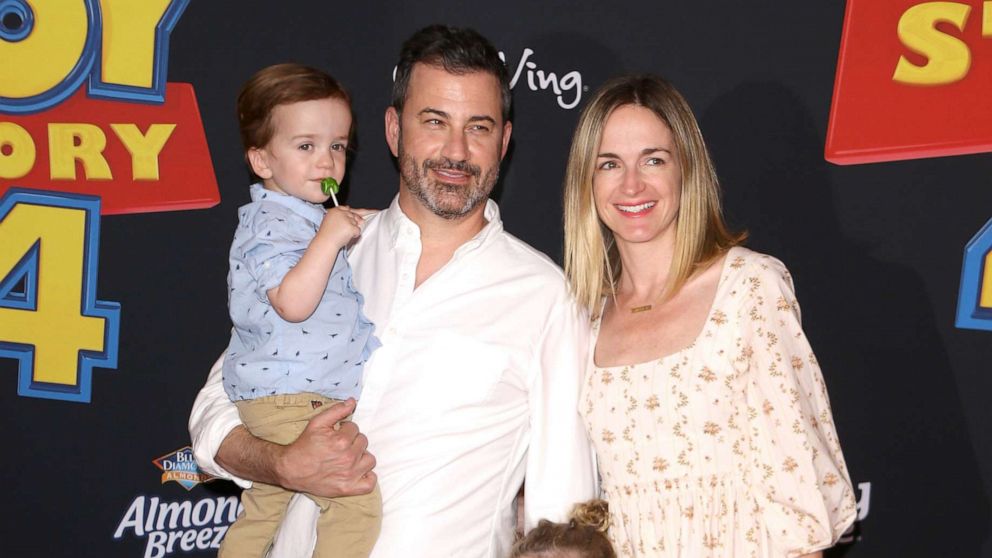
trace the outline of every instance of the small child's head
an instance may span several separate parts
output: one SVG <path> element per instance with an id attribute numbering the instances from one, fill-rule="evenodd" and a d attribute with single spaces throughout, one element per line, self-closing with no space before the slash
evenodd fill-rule
<path id="1" fill-rule="evenodd" d="M 245 155 L 254 176 L 262 181 L 263 187 L 314 203 L 323 203 L 329 197 L 321 191 L 320 181 L 331 176 L 340 184 L 345 174 L 346 153 L 352 133 L 352 115 L 349 95 L 336 79 L 323 72 L 300 64 L 287 63 L 267 67 L 254 74 L 242 88 L 237 103 L 240 132 Z"/>
<path id="2" fill-rule="evenodd" d="M 600 499 L 578 504 L 573 510 L 568 523 L 555 523 L 543 520 L 523 538 L 516 543 L 511 554 L 511 558 L 616 558 L 616 554 L 605 534 L 609 525 L 608 503 Z"/>

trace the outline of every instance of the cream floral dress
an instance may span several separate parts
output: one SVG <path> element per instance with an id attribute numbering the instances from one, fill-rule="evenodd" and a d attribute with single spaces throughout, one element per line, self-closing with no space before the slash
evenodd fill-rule
<path id="1" fill-rule="evenodd" d="M 609 502 L 612 524 L 609 535 L 619 555 L 694 558 L 717 557 L 775 557 L 796 556 L 830 546 L 854 520 L 857 508 L 831 414 L 826 388 L 814 355 L 802 330 L 791 278 L 783 264 L 774 258 L 737 247 L 727 254 L 714 303 L 702 332 L 690 347 L 655 361 L 616 367 L 589 366 L 579 406 L 597 453 L 604 495 Z"/>

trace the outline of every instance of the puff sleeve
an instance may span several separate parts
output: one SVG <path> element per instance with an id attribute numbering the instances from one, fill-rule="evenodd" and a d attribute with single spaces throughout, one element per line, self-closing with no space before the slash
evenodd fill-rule
<path id="1" fill-rule="evenodd" d="M 832 416 L 826 388 L 819 366 L 802 328 L 791 276 L 783 264 L 772 257 L 762 256 L 753 261 L 743 280 L 746 292 L 738 318 L 741 330 L 739 360 L 747 363 L 747 381 L 744 389 L 747 408 L 750 485 L 762 517 L 769 543 L 778 555 L 801 556 L 833 545 L 856 517 L 856 504 Z"/>

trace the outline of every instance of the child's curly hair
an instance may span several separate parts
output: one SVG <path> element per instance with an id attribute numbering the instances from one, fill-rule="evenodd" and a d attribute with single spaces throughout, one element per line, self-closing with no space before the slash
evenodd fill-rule
<path id="1" fill-rule="evenodd" d="M 608 503 L 603 500 L 592 500 L 578 505 L 573 509 L 568 523 L 553 523 L 547 520 L 541 520 L 537 526 L 516 543 L 511 553 L 511 558 L 555 558 L 569 556 L 585 558 L 616 558 L 616 554 L 605 534 L 609 526 Z"/>

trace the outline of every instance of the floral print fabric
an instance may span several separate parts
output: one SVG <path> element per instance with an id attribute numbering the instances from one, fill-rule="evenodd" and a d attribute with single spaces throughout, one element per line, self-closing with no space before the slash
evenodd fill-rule
<path id="1" fill-rule="evenodd" d="M 832 545 L 853 521 L 857 507 L 834 425 L 825 386 L 817 361 L 802 330 L 791 278 L 781 261 L 740 247 L 731 249 L 724 262 L 716 297 L 702 332 L 690 347 L 652 362 L 601 368 L 590 362 L 579 406 L 597 453 L 604 495 L 609 502 L 612 522 L 609 534 L 619 556 L 697 557 L 794 557 Z"/>

